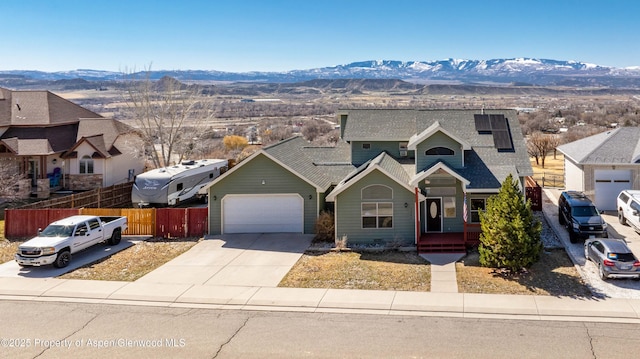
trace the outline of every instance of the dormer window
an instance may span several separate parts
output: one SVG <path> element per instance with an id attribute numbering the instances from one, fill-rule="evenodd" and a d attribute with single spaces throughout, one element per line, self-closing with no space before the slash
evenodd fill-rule
<path id="1" fill-rule="evenodd" d="M 434 147 L 425 151 L 425 155 L 430 156 L 452 156 L 456 153 L 454 151 L 446 147 Z"/>

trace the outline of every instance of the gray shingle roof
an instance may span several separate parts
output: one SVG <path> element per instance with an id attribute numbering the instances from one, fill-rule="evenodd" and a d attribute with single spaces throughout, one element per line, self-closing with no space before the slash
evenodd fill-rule
<path id="1" fill-rule="evenodd" d="M 344 130 L 344 139 L 348 141 L 360 140 L 371 141 L 384 141 L 389 140 L 408 141 L 412 135 L 420 133 L 437 122 L 442 128 L 472 145 L 472 154 L 467 156 L 464 169 L 458 169 L 465 177 L 471 181 L 471 186 L 478 188 L 493 188 L 500 187 L 495 180 L 502 180 L 505 166 L 515 169 L 514 175 L 523 176 L 529 176 L 533 174 L 516 111 L 508 109 L 474 110 L 424 110 L 402 109 L 390 110 L 342 110 L 340 113 L 348 115 Z M 475 130 L 474 114 L 503 114 L 507 120 L 514 147 L 513 151 L 498 151 L 494 146 L 493 136 L 489 134 L 480 134 Z M 416 171 L 425 170 L 421 168 Z"/>
<path id="2" fill-rule="evenodd" d="M 355 168 L 349 161 L 350 157 L 350 149 L 347 143 L 340 142 L 334 147 L 324 147 L 310 146 L 309 142 L 298 136 L 296 136 L 264 148 L 264 151 L 278 160 L 287 166 L 309 182 L 320 188 L 326 190 L 332 185 L 339 183 L 343 178 Z"/>
<path id="3" fill-rule="evenodd" d="M 42 139 L 47 141 L 51 149 L 54 153 L 60 153 L 67 150 L 73 146 L 76 141 L 76 136 L 78 125 L 76 124 L 69 124 L 52 127 L 9 127 L 0 137 L 4 141 L 10 138 L 14 138 L 18 140 L 38 140 Z M 33 150 L 29 150 L 29 154 L 34 155 Z M 16 153 L 19 155 L 27 155 L 25 151 L 24 153 Z M 49 152 L 41 153 L 42 155 L 49 154 Z M 26 151 L 27 146 L 22 149 Z"/>
<path id="4" fill-rule="evenodd" d="M 82 118 L 102 118 L 102 116 L 80 106 L 48 91 L 13 91 L 2 89 L 2 97 L 0 97 L 0 125 L 35 126 L 42 126 L 66 124 L 76 122 Z"/>
<path id="5" fill-rule="evenodd" d="M 341 114 L 348 114 L 348 119 L 343 130 L 343 139 L 346 141 L 379 141 L 383 140 L 392 141 L 408 141 L 411 136 L 417 133 L 416 128 L 416 110 L 396 110 L 374 109 L 359 109 L 357 110 L 342 110 L 338 112 Z"/>
<path id="6" fill-rule="evenodd" d="M 604 132 L 569 143 L 559 146 L 558 150 L 577 163 L 582 164 L 625 164 L 640 163 L 640 127 L 622 127 L 617 129 Z"/>

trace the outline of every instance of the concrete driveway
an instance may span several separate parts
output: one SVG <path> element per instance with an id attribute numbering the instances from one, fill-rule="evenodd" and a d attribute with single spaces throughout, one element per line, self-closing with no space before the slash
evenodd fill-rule
<path id="1" fill-rule="evenodd" d="M 103 244 L 98 244 L 72 255 L 72 259 L 68 266 L 64 268 L 56 268 L 52 265 L 37 267 L 21 267 L 13 260 L 0 265 L 0 277 L 14 277 L 37 278 L 51 278 L 59 276 L 83 266 L 97 261 L 112 255 L 133 245 L 138 241 L 144 240 L 146 237 L 132 236 L 123 236 L 121 242 L 115 246 L 111 246 Z"/>
<path id="2" fill-rule="evenodd" d="M 587 261 L 584 255 L 584 242 L 570 243 L 568 232 L 558 221 L 558 213 L 557 200 L 562 190 L 545 188 L 543 191 L 543 209 L 546 217 L 563 244 L 568 254 L 576 266 L 576 268 L 593 293 L 597 296 L 607 298 L 627 298 L 640 299 L 640 281 L 636 281 L 631 279 L 610 279 L 603 281 L 599 276 L 597 267 L 592 261 Z M 612 212 L 608 213 L 605 212 L 602 216 L 609 226 L 608 231 L 610 238 L 620 238 L 625 240 L 632 251 L 638 257 L 640 257 L 640 236 L 630 227 L 619 224 L 617 217 L 617 213 Z"/>
<path id="3" fill-rule="evenodd" d="M 237 234 L 208 237 L 198 243 L 188 251 L 136 281 L 136 283 L 163 284 L 192 284 L 216 286 L 276 287 L 309 246 L 314 236 L 309 235 L 290 233 L 269 233 L 267 234 Z"/>

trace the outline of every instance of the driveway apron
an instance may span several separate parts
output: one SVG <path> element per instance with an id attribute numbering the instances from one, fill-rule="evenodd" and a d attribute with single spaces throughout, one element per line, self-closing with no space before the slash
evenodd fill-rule
<path id="1" fill-rule="evenodd" d="M 313 235 L 309 235 L 290 233 L 268 233 L 264 234 L 233 234 L 207 237 L 188 251 L 139 279 L 135 282 L 167 284 L 187 284 L 221 286 L 270 287 L 276 287 L 282 279 L 310 245 Z"/>

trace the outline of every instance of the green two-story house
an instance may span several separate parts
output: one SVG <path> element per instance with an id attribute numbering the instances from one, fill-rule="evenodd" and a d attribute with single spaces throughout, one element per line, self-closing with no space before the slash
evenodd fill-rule
<path id="1" fill-rule="evenodd" d="M 300 137 L 291 138 L 258 151 L 209 185 L 209 230 L 210 234 L 254 232 L 289 232 L 314 233 L 315 220 L 323 210 L 334 214 L 336 238 L 346 236 L 349 243 L 416 244 L 421 251 L 463 250 L 465 245 L 477 241 L 479 230 L 479 212 L 485 208 L 487 198 L 498 191 L 505 178 L 511 173 L 523 185 L 525 176 L 533 175 L 516 112 L 512 110 L 453 110 L 359 109 L 339 111 L 341 140 L 333 147 L 315 147 Z"/>

